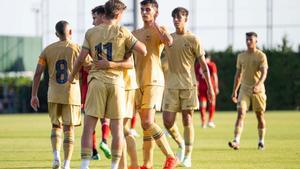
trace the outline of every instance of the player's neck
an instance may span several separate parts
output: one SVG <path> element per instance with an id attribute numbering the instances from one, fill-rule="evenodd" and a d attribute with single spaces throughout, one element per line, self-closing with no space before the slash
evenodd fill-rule
<path id="1" fill-rule="evenodd" d="M 144 21 L 144 28 L 151 28 L 153 24 L 153 21 Z"/>
<path id="2" fill-rule="evenodd" d="M 176 28 L 176 34 L 178 34 L 182 35 L 186 33 L 186 31 L 185 27 L 181 28 Z"/>
<path id="3" fill-rule="evenodd" d="M 246 50 L 250 53 L 252 53 L 256 52 L 257 48 L 256 47 L 254 48 L 249 48 Z"/>

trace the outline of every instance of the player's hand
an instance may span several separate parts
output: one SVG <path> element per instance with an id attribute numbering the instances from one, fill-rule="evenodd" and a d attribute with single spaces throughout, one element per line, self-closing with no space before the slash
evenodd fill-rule
<path id="1" fill-rule="evenodd" d="M 99 60 L 95 62 L 94 62 L 96 70 L 97 69 L 107 69 L 111 68 L 110 62 L 108 60 L 104 59 L 100 60 Z"/>
<path id="2" fill-rule="evenodd" d="M 31 106 L 36 112 L 40 106 L 39 104 L 39 100 L 37 96 L 32 96 L 31 99 Z"/>
<path id="3" fill-rule="evenodd" d="M 255 84 L 255 86 L 253 88 L 253 93 L 256 94 L 260 92 L 261 90 L 261 85 L 257 84 Z"/>
<path id="4" fill-rule="evenodd" d="M 218 95 L 219 93 L 219 88 L 216 88 L 215 90 L 215 94 Z"/>
<path id="5" fill-rule="evenodd" d="M 235 92 L 233 92 L 231 97 L 233 102 L 236 103 L 237 103 L 237 93 Z"/>
<path id="6" fill-rule="evenodd" d="M 71 84 L 75 84 L 74 79 L 74 77 L 71 73 L 68 78 L 68 82 Z"/>
<path id="7" fill-rule="evenodd" d="M 212 103 L 216 102 L 215 101 L 215 94 L 213 89 L 211 88 L 209 88 L 207 92 L 209 102 Z"/>

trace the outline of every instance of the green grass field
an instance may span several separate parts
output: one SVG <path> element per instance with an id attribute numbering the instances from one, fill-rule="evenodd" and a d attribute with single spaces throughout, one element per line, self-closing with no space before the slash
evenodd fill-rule
<path id="1" fill-rule="evenodd" d="M 241 149 L 237 151 L 232 150 L 227 146 L 227 142 L 233 138 L 233 126 L 236 116 L 234 112 L 217 112 L 215 120 L 217 125 L 216 129 L 202 129 L 200 126 L 200 116 L 198 112 L 194 115 L 194 123 L 196 136 L 193 154 L 193 169 L 293 169 L 300 168 L 300 112 L 284 111 L 271 111 L 266 113 L 267 127 L 267 133 L 265 143 L 267 148 L 263 151 L 257 150 L 257 132 L 256 128 L 257 124 L 254 113 L 250 112 L 247 116 L 245 126 L 241 141 Z M 22 114 L 18 115 L 0 115 L 0 169 L 40 169 L 51 168 L 52 155 L 50 141 L 50 126 L 49 119 L 47 114 Z M 72 160 L 71 166 L 78 169 L 80 165 L 80 139 L 82 127 L 76 128 L 76 140 L 75 149 Z M 109 168 L 110 161 L 104 158 L 104 154 L 101 154 L 102 159 L 99 161 L 92 161 L 89 169 L 104 168 Z M 154 158 L 155 164 L 154 169 L 162 168 L 164 157 L 156 146 Z M 142 162 L 142 155 L 141 150 L 142 140 L 140 136 L 137 141 L 139 157 Z M 157 120 L 162 127 L 161 114 L 157 114 Z M 176 150 L 176 145 L 170 138 L 169 140 L 174 150 Z M 178 124 L 181 129 L 181 117 L 178 115 Z M 137 130 L 141 133 L 140 125 L 137 125 Z M 98 126 L 97 130 L 98 136 L 100 133 L 100 127 Z"/>

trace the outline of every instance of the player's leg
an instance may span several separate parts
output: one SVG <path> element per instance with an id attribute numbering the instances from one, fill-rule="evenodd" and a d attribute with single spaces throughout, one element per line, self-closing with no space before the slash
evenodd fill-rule
<path id="1" fill-rule="evenodd" d="M 119 165 L 119 164 L 122 154 L 123 145 L 125 141 L 124 142 L 123 124 L 123 119 L 111 119 L 110 122 L 110 126 L 112 137 L 111 151 L 112 155 L 111 165 L 111 169 L 117 169 Z"/>
<path id="2" fill-rule="evenodd" d="M 92 139 L 91 139 L 97 123 L 98 119 L 98 118 L 91 116 L 86 114 L 84 117 L 84 123 L 82 135 L 81 140 L 81 169 L 88 169 L 88 168 L 92 154 Z"/>
<path id="3" fill-rule="evenodd" d="M 209 103 L 208 109 L 209 113 L 209 117 L 207 125 L 209 126 L 207 127 L 213 128 L 217 127 L 216 126 L 214 122 L 214 116 L 216 104 L 216 99 L 214 99 L 214 101 Z"/>
<path id="4" fill-rule="evenodd" d="M 106 158 L 111 159 L 111 152 L 107 142 L 109 136 L 110 130 L 109 128 L 110 120 L 106 118 L 102 118 L 100 119 L 101 123 L 102 135 L 102 140 L 100 144 L 99 145 L 100 148 L 103 152 Z"/>
<path id="5" fill-rule="evenodd" d="M 140 136 L 135 129 L 137 118 L 137 113 L 135 112 L 134 111 L 133 116 L 131 120 L 130 132 L 133 136 L 138 137 Z"/>
<path id="6" fill-rule="evenodd" d="M 103 117 L 105 112 L 105 108 L 107 95 L 107 90 L 105 84 L 101 81 L 96 79 L 92 79 L 89 83 L 89 88 L 87 94 L 87 98 L 85 108 L 86 113 L 84 117 L 84 122 L 83 131 L 81 139 L 81 169 L 87 169 L 89 166 L 90 160 L 92 153 L 92 135 L 95 130 L 96 125 L 98 120 L 98 117 Z"/>
<path id="7" fill-rule="evenodd" d="M 179 97 L 179 90 L 170 89 L 166 89 L 164 90 L 163 107 L 163 119 L 164 125 L 168 132 L 177 144 L 179 148 L 176 155 L 180 162 L 183 161 L 185 149 L 184 140 L 181 135 L 176 124 L 175 125 L 176 116 L 176 112 L 180 112 L 181 111 L 180 106 L 181 105 Z"/>
<path id="8" fill-rule="evenodd" d="M 254 112 L 255 111 L 258 122 L 258 127 L 257 125 L 258 130 L 258 134 L 259 138 L 258 143 L 258 149 L 263 150 L 265 146 L 264 141 L 266 130 L 266 123 L 265 119 L 264 114 L 266 107 L 266 96 L 264 93 L 260 93 L 258 94 L 254 94 L 252 98 L 253 108 Z"/>
<path id="9" fill-rule="evenodd" d="M 92 159 L 95 160 L 100 160 L 100 156 L 97 150 L 97 140 L 96 133 L 94 130 L 92 138 L 93 145 L 92 150 Z"/>
<path id="10" fill-rule="evenodd" d="M 242 90 L 241 89 L 238 98 L 237 109 L 237 113 L 238 111 L 236 122 L 235 121 L 234 137 L 233 141 L 232 141 L 228 143 L 230 147 L 236 150 L 238 150 L 240 146 L 240 140 L 241 136 L 244 126 L 244 121 L 246 114 L 247 111 L 250 104 L 250 96 L 244 91 Z"/>
<path id="11" fill-rule="evenodd" d="M 185 152 L 184 159 L 182 163 L 185 167 L 191 167 L 192 163 L 191 165 L 192 153 L 193 147 L 195 135 L 194 133 L 193 118 L 193 110 L 182 110 L 182 120 L 184 128 L 184 134 Z"/>
<path id="12" fill-rule="evenodd" d="M 200 107 L 199 105 L 199 109 L 201 117 L 201 124 L 202 128 L 206 128 L 206 118 L 207 102 L 206 91 L 200 91 L 199 96 L 198 94 L 199 103 Z"/>
<path id="13" fill-rule="evenodd" d="M 74 132 L 74 126 L 70 125 L 65 125 L 63 126 L 64 134 L 63 148 L 64 150 L 64 169 L 70 169 L 70 163 L 72 156 L 74 148 L 74 143 L 75 139 Z"/>
<path id="14" fill-rule="evenodd" d="M 50 139 L 51 137 L 51 142 L 53 154 L 52 168 L 55 169 L 61 168 L 60 167 L 60 161 L 61 163 L 60 156 L 60 152 L 62 141 L 62 129 L 61 112 L 61 108 L 60 104 L 53 103 L 49 102 L 48 105 L 49 116 L 51 120 L 52 125 L 51 134 Z"/>

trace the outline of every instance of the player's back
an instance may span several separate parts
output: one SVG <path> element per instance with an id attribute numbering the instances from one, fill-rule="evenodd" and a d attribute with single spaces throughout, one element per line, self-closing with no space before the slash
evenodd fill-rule
<path id="1" fill-rule="evenodd" d="M 45 59 L 47 66 L 49 74 L 48 102 L 58 103 L 65 104 L 69 104 L 80 105 L 80 90 L 79 86 L 78 75 L 75 79 L 75 84 L 68 83 L 68 76 L 72 70 L 76 59 L 79 55 L 80 49 L 78 45 L 68 40 L 64 41 L 59 41 L 54 43 L 50 45 L 42 52 L 41 57 Z"/>
<path id="2" fill-rule="evenodd" d="M 85 41 L 82 47 L 89 50 L 92 58 L 93 62 L 97 62 L 98 60 L 105 59 L 109 61 L 119 61 L 123 60 L 127 49 L 131 49 L 135 44 L 136 40 L 130 32 L 125 28 L 118 25 L 113 24 L 113 25 L 102 24 L 88 30 L 85 36 Z M 123 71 L 120 69 L 97 69 L 93 63 L 92 67 L 89 73 L 89 78 L 93 78 L 100 79 L 105 83 L 107 83 L 123 85 L 123 79 L 122 81 Z"/>

